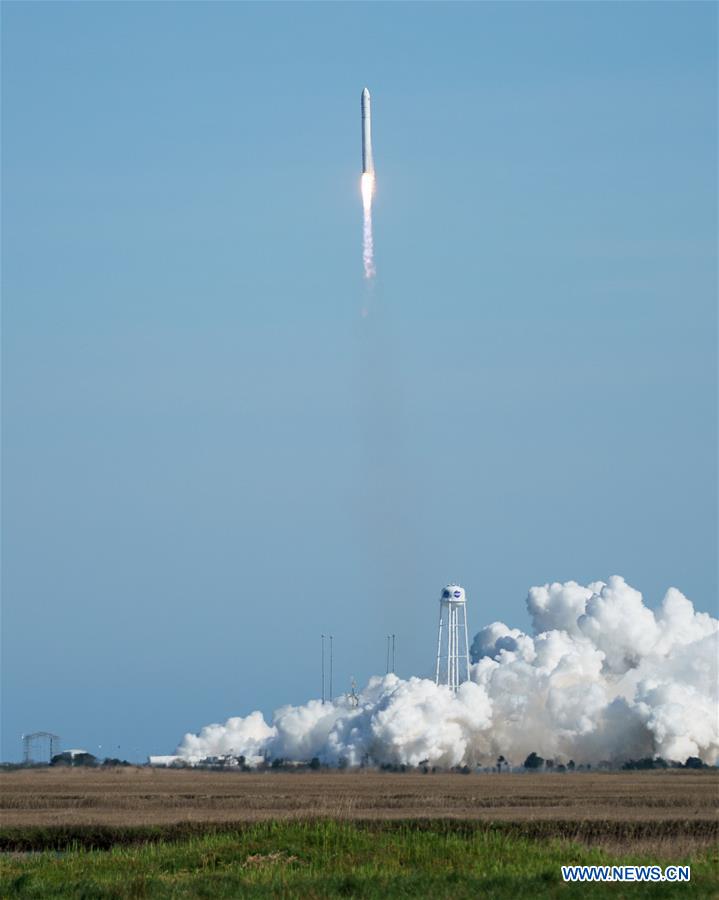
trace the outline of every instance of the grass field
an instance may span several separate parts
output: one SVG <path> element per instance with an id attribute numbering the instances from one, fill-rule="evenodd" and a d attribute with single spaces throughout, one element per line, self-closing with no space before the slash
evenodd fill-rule
<path id="1" fill-rule="evenodd" d="M 69 850 L 59 855 L 53 852 L 5 856 L 0 887 L 3 897 L 53 898 L 196 897 L 228 898 L 249 897 L 474 897 L 510 898 L 581 895 L 599 896 L 716 897 L 717 855 L 706 852 L 688 857 L 675 854 L 673 862 L 692 864 L 692 881 L 688 884 L 562 884 L 560 870 L 561 864 L 637 863 L 651 861 L 651 856 L 629 852 L 617 855 L 556 839 L 529 838 L 477 822 L 462 828 L 437 822 L 420 828 L 412 823 L 368 827 L 357 822 L 310 822 L 257 823 L 241 829 L 176 841 L 117 846 L 108 851 Z"/>
<path id="2" fill-rule="evenodd" d="M 538 819 L 620 821 L 715 820 L 719 779 L 716 770 L 697 771 L 683 770 L 608 773 L 526 774 L 519 775 L 395 774 L 372 771 L 304 773 L 249 773 L 129 768 L 103 769 L 24 770 L 0 774 L 0 807 L 3 825 L 69 825 L 92 824 L 117 825 L 166 824 L 186 821 L 229 822 L 312 817 L 350 819 L 457 818 L 490 821 L 524 821 Z"/>
<path id="3" fill-rule="evenodd" d="M 139 770 L 110 771 L 44 770 L 7 773 L 0 778 L 2 811 L 0 897 L 335 897 L 417 897 L 656 896 L 718 897 L 717 773 L 677 771 L 563 775 L 399 775 L 374 773 L 254 774 Z M 650 864 L 691 864 L 690 884 L 562 884 L 560 864 Z"/>

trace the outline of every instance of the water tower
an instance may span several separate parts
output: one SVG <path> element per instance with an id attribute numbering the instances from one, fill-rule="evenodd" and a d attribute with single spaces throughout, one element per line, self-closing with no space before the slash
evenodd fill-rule
<path id="1" fill-rule="evenodd" d="M 463 588 L 454 583 L 446 586 L 441 593 L 435 682 L 439 684 L 446 685 L 455 691 L 461 683 L 469 680 L 469 655 L 466 610 L 466 595 Z"/>

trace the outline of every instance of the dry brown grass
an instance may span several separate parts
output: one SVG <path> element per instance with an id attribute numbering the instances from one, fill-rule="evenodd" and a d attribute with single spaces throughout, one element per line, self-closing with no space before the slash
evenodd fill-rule
<path id="1" fill-rule="evenodd" d="M 719 779 L 717 772 L 665 771 L 644 772 L 490 775 L 355 773 L 248 773 L 122 768 L 105 770 L 53 769 L 8 772 L 0 775 L 1 826 L 164 825 L 183 822 L 236 823 L 276 819 L 338 818 L 348 820 L 445 819 L 505 822 L 647 823 L 682 822 L 681 832 L 709 834 L 716 819 Z"/>

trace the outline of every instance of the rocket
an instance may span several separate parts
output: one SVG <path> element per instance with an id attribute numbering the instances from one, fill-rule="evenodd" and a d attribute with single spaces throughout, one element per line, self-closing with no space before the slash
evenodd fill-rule
<path id="1" fill-rule="evenodd" d="M 362 92 L 361 97 L 362 139 L 362 174 L 367 174 L 374 175 L 374 168 L 372 152 L 371 133 L 371 117 L 370 94 L 369 90 L 365 87 Z"/>

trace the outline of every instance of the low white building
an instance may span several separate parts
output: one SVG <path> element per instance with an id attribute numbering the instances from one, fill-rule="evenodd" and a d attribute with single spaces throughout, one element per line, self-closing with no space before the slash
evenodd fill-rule
<path id="1" fill-rule="evenodd" d="M 163 767 L 168 767 L 182 760 L 181 756 L 173 755 L 150 755 L 148 758 L 150 766 Z"/>

